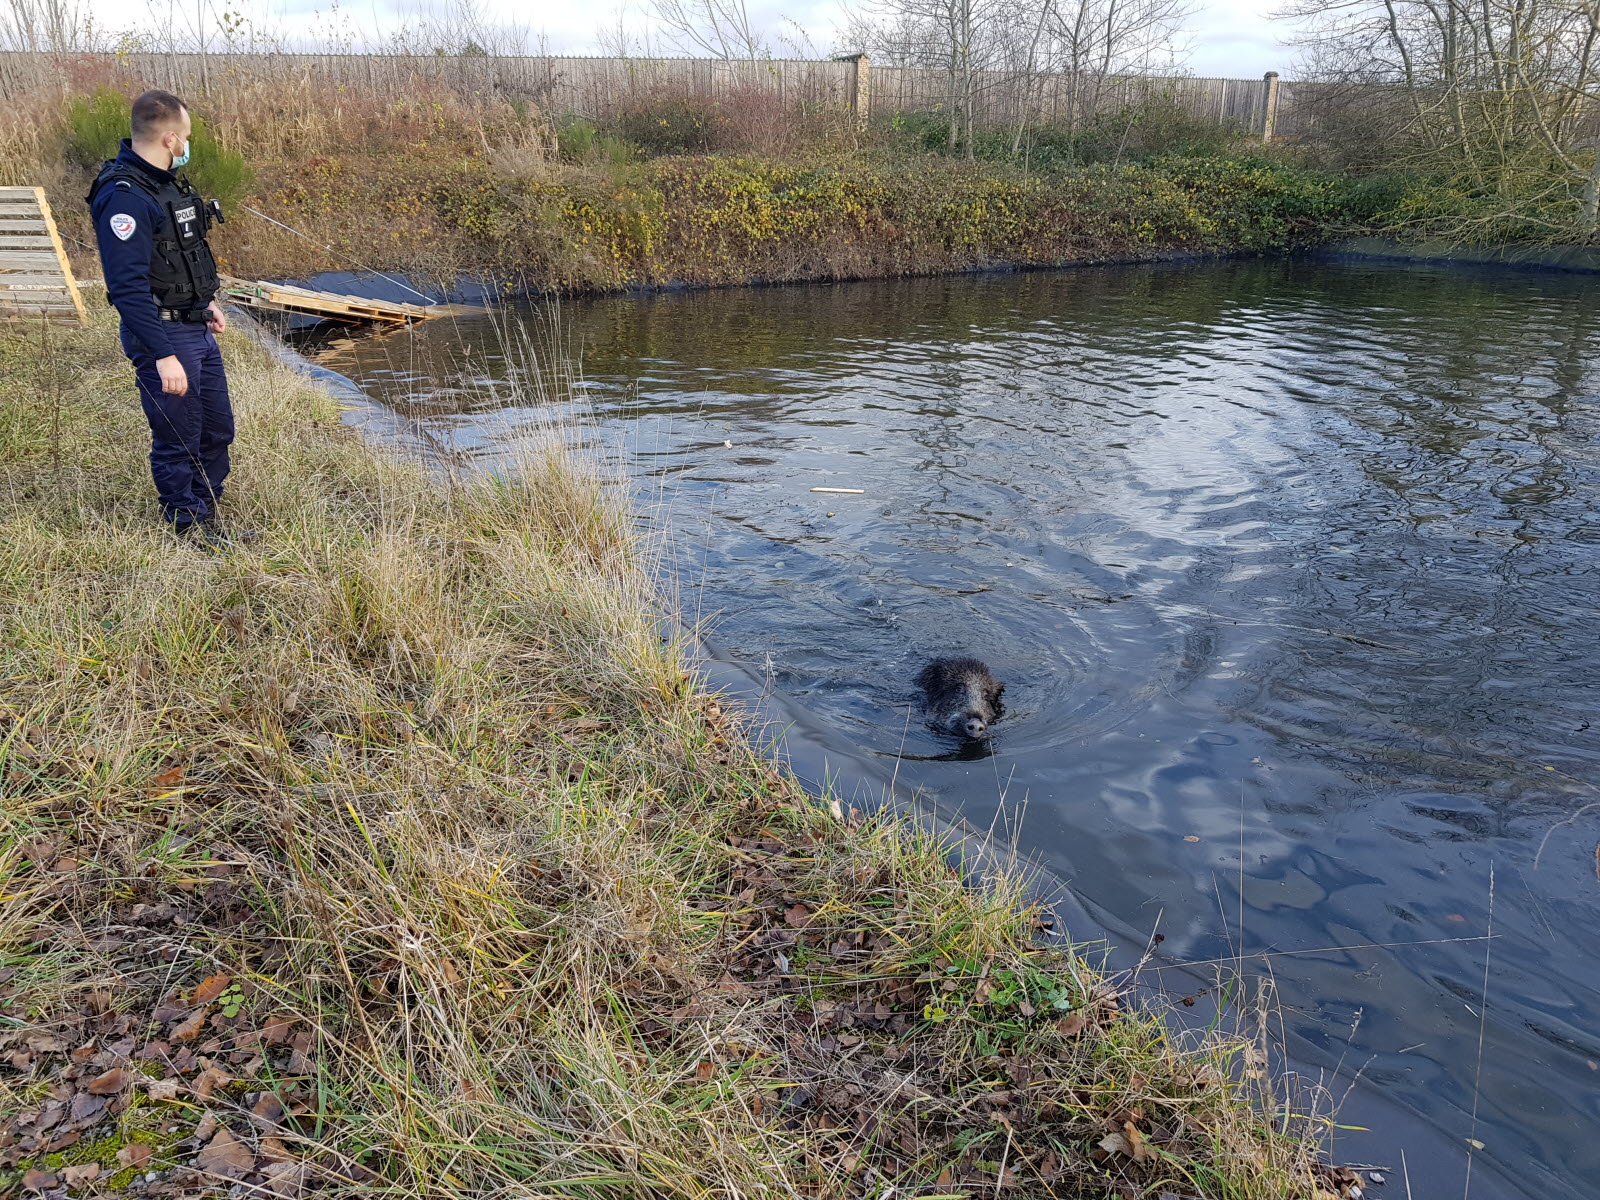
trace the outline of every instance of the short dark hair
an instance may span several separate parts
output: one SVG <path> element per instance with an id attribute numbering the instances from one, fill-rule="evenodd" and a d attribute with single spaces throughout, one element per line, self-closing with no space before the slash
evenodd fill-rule
<path id="1" fill-rule="evenodd" d="M 187 106 L 178 96 L 163 90 L 147 90 L 133 101 L 131 111 L 131 133 L 134 140 L 145 140 L 166 131 L 179 122 Z"/>

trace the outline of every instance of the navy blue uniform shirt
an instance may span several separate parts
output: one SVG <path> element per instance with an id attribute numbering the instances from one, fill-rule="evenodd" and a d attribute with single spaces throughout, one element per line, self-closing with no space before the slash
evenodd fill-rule
<path id="1" fill-rule="evenodd" d="M 91 209 L 108 295 L 128 331 L 159 359 L 174 353 L 150 285 L 149 274 L 156 233 L 167 216 L 146 191 L 124 180 L 113 180 L 101 186 L 94 196 Z M 148 163 L 133 150 L 129 139 L 122 139 L 116 161 L 131 165 L 158 183 L 172 183 L 175 174 Z"/>

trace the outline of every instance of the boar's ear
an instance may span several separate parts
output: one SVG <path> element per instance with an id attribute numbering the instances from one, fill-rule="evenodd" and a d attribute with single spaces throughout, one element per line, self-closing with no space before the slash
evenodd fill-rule
<path id="1" fill-rule="evenodd" d="M 991 700 L 998 700 L 1004 692 L 1006 685 L 1002 682 L 997 682 L 990 691 L 990 696 Z"/>

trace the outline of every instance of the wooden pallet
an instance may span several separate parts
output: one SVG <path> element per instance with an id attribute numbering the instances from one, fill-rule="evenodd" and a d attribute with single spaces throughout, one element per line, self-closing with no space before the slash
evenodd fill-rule
<path id="1" fill-rule="evenodd" d="M 0 187 L 0 318 L 40 316 L 50 319 L 74 320 L 81 325 L 87 322 L 83 301 L 72 272 L 42 187 Z"/>
<path id="2" fill-rule="evenodd" d="M 229 279 L 224 281 L 223 294 L 233 303 L 249 308 L 306 315 L 348 324 L 375 323 L 390 325 L 405 325 L 432 318 L 480 313 L 483 309 L 460 305 L 418 305 L 377 300 L 345 294 L 316 291 L 291 285 Z"/>

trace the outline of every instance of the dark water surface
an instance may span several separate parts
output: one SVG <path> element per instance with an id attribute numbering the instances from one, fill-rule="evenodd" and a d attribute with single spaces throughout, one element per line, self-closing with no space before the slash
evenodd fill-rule
<path id="1" fill-rule="evenodd" d="M 1595 607 L 1600 561 L 1600 282 L 1591 277 L 1302 261 L 1144 267 L 624 298 L 567 305 L 562 318 L 582 357 L 595 441 L 623 451 L 645 510 L 668 531 L 684 608 L 708 620 L 710 642 L 806 717 L 836 763 L 921 788 L 980 828 L 999 824 L 1088 903 L 1113 939 L 1138 943 L 1159 928 L 1166 963 L 1259 954 L 1248 969 L 1275 977 L 1293 1059 L 1356 1081 L 1346 1112 L 1378 1127 L 1340 1135 L 1340 1153 L 1398 1168 L 1404 1146 L 1415 1200 L 1463 1195 L 1469 1139 L 1479 1140 L 1471 1196 L 1600 1196 L 1600 806 L 1600 659 Z M 501 348 L 501 325 L 485 319 L 326 348 L 321 359 L 464 453 L 492 455 L 531 406 Z M 910 717 L 908 680 L 929 654 L 978 654 L 1008 683 L 1009 713 L 986 747 L 959 747 Z M 861 497 L 810 494 L 811 486 L 861 487 Z"/>

